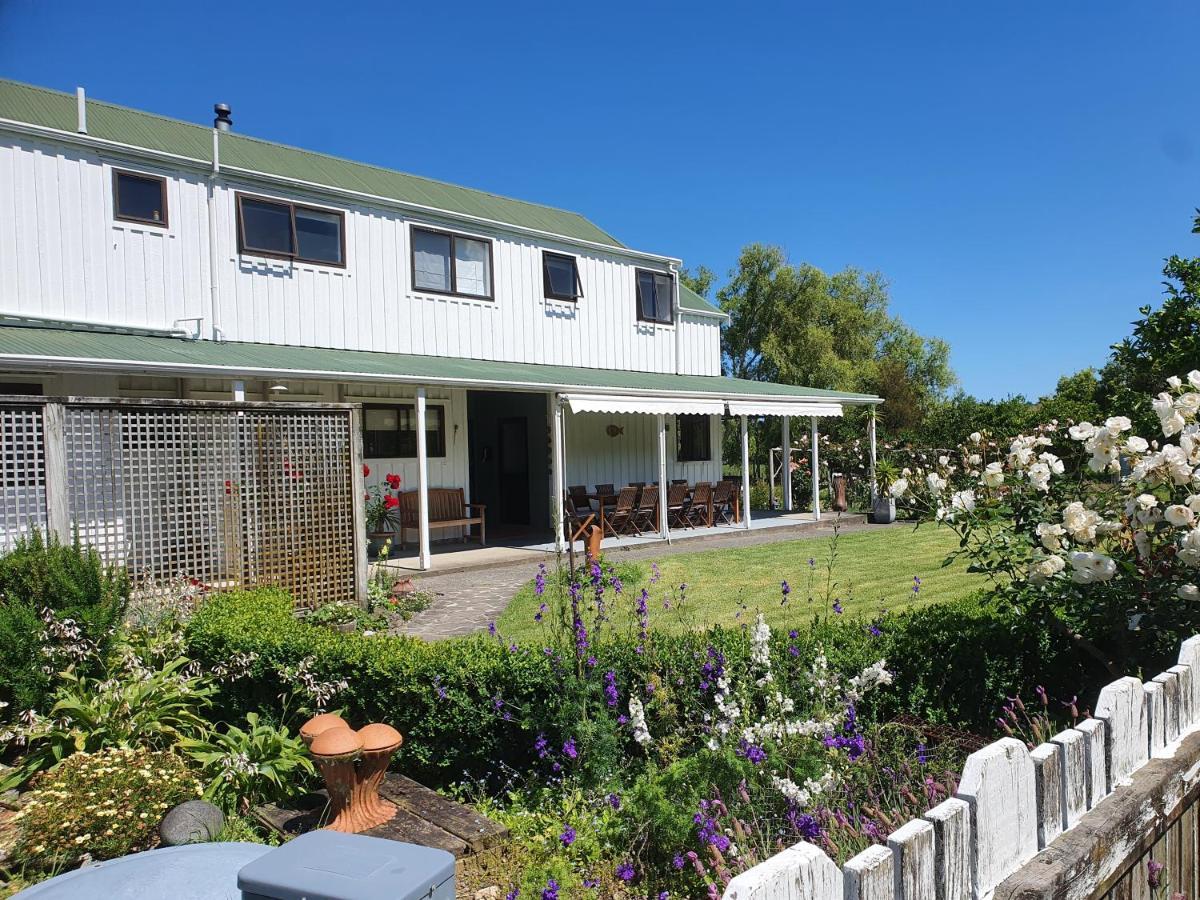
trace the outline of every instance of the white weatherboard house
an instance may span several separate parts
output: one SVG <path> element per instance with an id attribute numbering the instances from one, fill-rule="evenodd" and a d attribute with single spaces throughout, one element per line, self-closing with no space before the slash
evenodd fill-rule
<path id="1" fill-rule="evenodd" d="M 0 394 L 362 402 L 364 453 L 375 477 L 394 470 L 409 488 L 462 487 L 468 499 L 487 505 L 488 526 L 551 530 L 565 485 L 648 483 L 719 481 L 721 416 L 756 416 L 807 417 L 838 416 L 846 404 L 875 404 L 879 398 L 721 377 L 720 329 L 725 315 L 679 282 L 680 259 L 630 248 L 577 214 L 259 140 L 233 131 L 229 113 L 221 108 L 211 128 L 16 82 L 0 81 Z M 421 503 L 420 563 L 428 567 L 431 532 Z"/>

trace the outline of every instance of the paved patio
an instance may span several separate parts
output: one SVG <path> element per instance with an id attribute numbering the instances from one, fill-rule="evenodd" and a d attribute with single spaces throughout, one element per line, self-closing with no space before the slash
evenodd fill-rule
<path id="1" fill-rule="evenodd" d="M 484 629 L 502 613 L 519 588 L 534 577 L 539 562 L 553 563 L 554 554 L 538 546 L 463 549 L 463 545 L 453 544 L 434 554 L 434 570 L 412 576 L 418 589 L 435 593 L 434 603 L 399 628 L 397 632 L 434 640 L 470 634 Z M 820 522 L 814 522 L 809 514 L 773 515 L 762 512 L 759 527 L 699 529 L 679 534 L 670 544 L 657 538 L 610 539 L 604 542 L 604 553 L 617 561 L 636 560 L 790 540 L 831 535 L 836 525 L 843 533 L 891 526 L 868 525 L 864 515 L 824 514 Z M 403 568 L 396 559 L 392 565 L 398 569 Z"/>

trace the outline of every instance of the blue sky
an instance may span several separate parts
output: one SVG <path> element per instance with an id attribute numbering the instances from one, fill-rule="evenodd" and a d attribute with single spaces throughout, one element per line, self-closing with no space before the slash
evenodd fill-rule
<path id="1" fill-rule="evenodd" d="M 745 242 L 781 244 L 792 258 L 832 270 L 848 265 L 884 272 L 891 284 L 894 310 L 921 331 L 947 338 L 964 388 L 983 397 L 1049 392 L 1059 375 L 1103 360 L 1142 304 L 1159 301 L 1161 259 L 1174 252 L 1200 256 L 1200 237 L 1189 235 L 1193 207 L 1200 206 L 1200 71 L 1195 64 L 1200 5 L 1180 1 L 1125 2 L 671 4 L 611 2 L 600 4 L 209 2 L 111 4 L 0 0 L 0 74 L 64 90 L 81 83 L 95 97 L 207 124 L 215 100 L 230 102 L 238 131 L 583 212 L 627 243 L 727 273 Z"/>

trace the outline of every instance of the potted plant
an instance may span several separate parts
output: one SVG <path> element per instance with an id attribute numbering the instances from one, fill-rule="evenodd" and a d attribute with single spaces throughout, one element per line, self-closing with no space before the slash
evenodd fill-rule
<path id="1" fill-rule="evenodd" d="M 394 537 L 400 505 L 399 490 L 401 483 L 401 477 L 393 473 L 388 473 L 382 484 L 377 483 L 368 486 L 365 496 L 365 517 L 368 540 L 368 555 L 372 558 L 376 558 L 385 545 Z M 363 465 L 364 476 L 369 476 L 370 472 L 369 466 Z"/>
<path id="2" fill-rule="evenodd" d="M 900 476 L 899 470 L 895 463 L 885 459 L 877 462 L 875 469 L 876 490 L 872 499 L 872 509 L 870 519 L 875 524 L 890 524 L 896 520 L 896 503 L 891 491 L 892 486 Z"/>

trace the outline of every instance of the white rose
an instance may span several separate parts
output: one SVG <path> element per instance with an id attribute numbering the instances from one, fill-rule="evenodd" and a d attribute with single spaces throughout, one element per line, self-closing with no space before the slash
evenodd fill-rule
<path id="1" fill-rule="evenodd" d="M 1132 426 L 1132 422 L 1128 417 L 1122 416 L 1114 416 L 1105 420 L 1105 427 L 1113 433 L 1130 430 Z"/>
<path id="2" fill-rule="evenodd" d="M 1143 511 L 1152 509 L 1158 506 L 1159 500 L 1153 495 L 1148 493 L 1144 493 L 1137 496 L 1135 502 L 1138 509 Z"/>
<path id="3" fill-rule="evenodd" d="M 970 433 L 969 438 L 970 442 L 974 444 L 978 444 L 982 441 L 982 436 L 980 432 L 977 431 Z"/>
<path id="4" fill-rule="evenodd" d="M 1188 506 L 1180 504 L 1174 504 L 1167 507 L 1164 512 L 1164 518 L 1170 524 L 1177 527 L 1191 526 L 1195 519 L 1195 513 Z"/>
<path id="5" fill-rule="evenodd" d="M 1177 589 L 1176 594 L 1178 598 L 1187 601 L 1192 601 L 1200 599 L 1200 588 L 1193 584 L 1184 584 Z"/>
<path id="6" fill-rule="evenodd" d="M 1035 555 L 1029 570 L 1029 580 L 1036 584 L 1041 584 L 1060 572 L 1064 569 L 1066 564 L 1061 557 L 1050 555 Z"/>
<path id="7" fill-rule="evenodd" d="M 1186 533 L 1181 542 L 1181 548 L 1178 554 L 1178 559 L 1185 564 L 1192 567 L 1200 567 L 1200 529 L 1195 529 Z"/>
<path id="8" fill-rule="evenodd" d="M 1139 436 L 1134 435 L 1129 437 L 1126 443 L 1126 449 L 1131 452 L 1136 453 L 1143 453 L 1148 449 L 1149 445 L 1147 441 Z"/>
<path id="9" fill-rule="evenodd" d="M 941 455 L 938 459 L 938 464 L 943 467 L 949 466 L 949 457 L 945 455 Z"/>
<path id="10" fill-rule="evenodd" d="M 1179 389 L 1182 385 L 1182 379 L 1178 376 L 1170 376 L 1165 383 L 1172 389 Z"/>
<path id="11" fill-rule="evenodd" d="M 984 471 L 982 478 L 985 485 L 992 488 L 999 487 L 1004 481 L 1004 475 L 1002 465 L 998 462 L 992 462 L 987 465 Z"/>
<path id="12" fill-rule="evenodd" d="M 1111 580 L 1116 574 L 1116 565 L 1113 559 L 1101 553 L 1079 551 L 1071 554 L 1072 576 L 1072 581 L 1081 584 L 1089 584 Z"/>
<path id="13" fill-rule="evenodd" d="M 903 496 L 908 491 L 909 483 L 905 478 L 900 478 L 893 482 L 889 490 L 889 492 L 893 498 L 898 498 Z"/>
<path id="14" fill-rule="evenodd" d="M 968 454 L 967 461 L 968 465 L 973 466 L 979 466 L 982 462 L 982 458 L 980 454 L 976 453 Z"/>
<path id="15" fill-rule="evenodd" d="M 1192 370 L 1187 373 L 1187 382 L 1193 387 L 1200 390 L 1200 370 Z"/>
<path id="16" fill-rule="evenodd" d="M 1078 441 L 1083 441 L 1089 439 L 1096 433 L 1096 429 L 1094 425 L 1087 421 L 1083 421 L 1069 428 L 1068 433 L 1071 438 Z"/>
<path id="17" fill-rule="evenodd" d="M 1049 452 L 1043 452 L 1039 457 L 1048 467 L 1051 473 L 1055 475 L 1061 475 L 1064 471 L 1064 465 L 1059 457 Z"/>
<path id="18" fill-rule="evenodd" d="M 1192 494 L 1187 497 L 1184 504 L 1194 513 L 1200 514 L 1200 494 Z"/>
<path id="19" fill-rule="evenodd" d="M 1098 528 L 1102 525 L 1102 520 L 1099 514 L 1084 507 L 1080 501 L 1074 501 L 1063 510 L 1063 525 L 1072 539 L 1084 543 L 1089 543 L 1095 540 Z"/>
<path id="20" fill-rule="evenodd" d="M 1028 478 L 1031 485 L 1038 490 L 1045 492 L 1049 491 L 1049 484 L 1051 472 L 1049 466 L 1044 462 L 1039 461 L 1030 466 L 1027 473 Z"/>
<path id="21" fill-rule="evenodd" d="M 1195 417 L 1200 408 L 1200 393 L 1192 392 L 1188 392 L 1177 399 L 1174 404 L 1175 409 L 1186 417 Z"/>
<path id="22" fill-rule="evenodd" d="M 936 473 L 932 472 L 928 474 L 926 481 L 929 491 L 935 494 L 940 493 L 946 486 L 946 480 Z"/>
<path id="23" fill-rule="evenodd" d="M 1170 437 L 1180 432 L 1186 425 L 1186 421 L 1182 415 L 1178 412 L 1174 412 L 1166 418 L 1161 419 L 1161 427 L 1165 437 Z"/>
<path id="24" fill-rule="evenodd" d="M 952 510 L 970 513 L 976 509 L 976 499 L 974 491 L 970 490 L 963 490 L 953 494 L 951 498 L 951 506 Z"/>
<path id="25" fill-rule="evenodd" d="M 1063 545 L 1062 539 L 1066 533 L 1066 529 L 1062 525 L 1049 523 L 1039 523 L 1036 529 L 1036 533 L 1040 540 L 1044 548 L 1050 551 L 1056 551 L 1061 549 Z"/>

